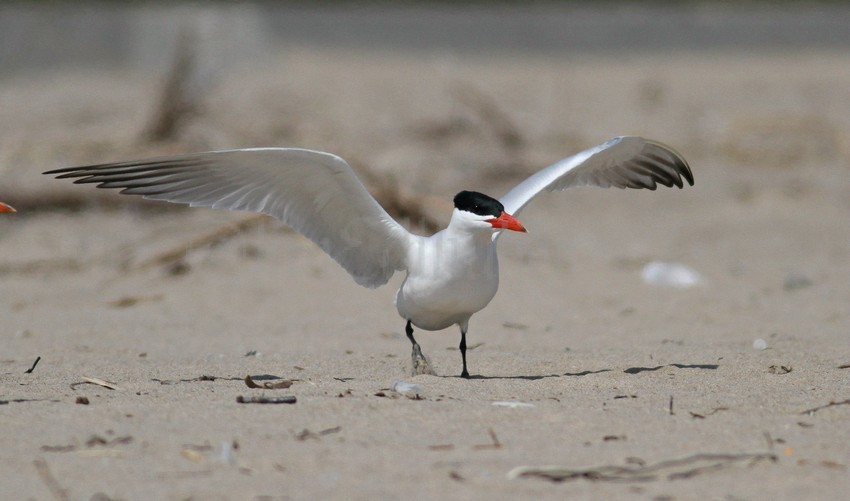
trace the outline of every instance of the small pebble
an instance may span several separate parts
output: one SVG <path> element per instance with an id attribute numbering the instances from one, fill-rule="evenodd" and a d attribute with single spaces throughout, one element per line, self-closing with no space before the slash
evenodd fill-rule
<path id="1" fill-rule="evenodd" d="M 756 350 L 764 350 L 768 347 L 767 343 L 764 339 L 758 338 L 760 339 L 756 339 L 753 343 L 753 348 Z"/>

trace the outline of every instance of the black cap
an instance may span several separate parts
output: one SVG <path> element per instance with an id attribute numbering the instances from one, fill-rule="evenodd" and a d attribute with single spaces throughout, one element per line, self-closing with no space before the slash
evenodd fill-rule
<path id="1" fill-rule="evenodd" d="M 497 200 L 489 196 L 478 192 L 470 191 L 460 191 L 454 198 L 454 204 L 457 209 L 466 211 L 483 216 L 491 215 L 498 218 L 504 211 L 504 205 Z"/>

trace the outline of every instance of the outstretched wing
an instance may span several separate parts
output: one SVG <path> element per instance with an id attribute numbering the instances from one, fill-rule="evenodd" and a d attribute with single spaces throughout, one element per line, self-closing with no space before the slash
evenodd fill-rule
<path id="1" fill-rule="evenodd" d="M 658 185 L 683 187 L 683 179 L 693 186 L 693 175 L 687 162 L 679 153 L 662 143 L 634 136 L 625 136 L 615 138 L 560 161 L 535 173 L 508 192 L 500 200 L 508 213 L 515 215 L 542 191 L 558 191 L 577 186 L 588 186 L 648 189 L 655 190 Z"/>
<path id="2" fill-rule="evenodd" d="M 349 272 L 358 284 L 368 287 L 375 287 L 385 284 L 396 270 L 406 269 L 406 252 L 412 235 L 392 218 L 367 191 L 346 162 L 335 155 L 311 150 L 282 148 L 255 148 L 219 151 L 53 170 L 44 173 L 62 178 L 76 178 L 75 183 L 95 183 L 100 188 L 119 188 L 123 194 L 141 195 L 145 198 L 197 206 L 264 213 L 279 219 L 312 240 Z"/>

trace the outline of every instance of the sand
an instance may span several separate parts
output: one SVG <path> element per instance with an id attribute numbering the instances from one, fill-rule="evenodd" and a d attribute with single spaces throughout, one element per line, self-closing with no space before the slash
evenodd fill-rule
<path id="1" fill-rule="evenodd" d="M 0 84 L 2 198 L 20 211 L 0 218 L 0 468 L 3 499 L 244 499 L 838 499 L 850 489 L 850 310 L 850 169 L 850 57 L 846 51 L 674 53 L 642 57 L 438 54 L 295 48 L 250 73 L 226 74 L 206 96 L 204 110 L 172 141 L 151 144 L 140 139 L 160 79 L 151 73 L 109 69 L 16 76 Z M 498 296 L 469 325 L 471 380 L 461 380 L 457 330 L 416 334 L 439 375 L 410 376 L 410 347 L 391 301 L 402 276 L 376 291 L 360 288 L 316 246 L 270 219 L 210 246 L 191 242 L 244 219 L 244 214 L 115 203 L 119 196 L 38 175 L 49 168 L 183 151 L 257 145 L 303 146 L 338 152 L 372 180 L 392 180 L 433 219 L 446 222 L 450 197 L 462 187 L 500 194 L 534 169 L 619 134 L 640 134 L 670 143 L 689 158 L 697 184 L 684 190 L 634 191 L 583 189 L 543 196 L 521 214 L 529 235 L 508 234 L 500 242 L 502 279 Z M 651 261 L 680 263 L 698 272 L 704 282 L 688 289 L 647 285 L 640 272 Z M 279 397 L 296 396 L 296 404 L 239 404 L 236 397 Z M 288 389 L 250 389 L 243 380 L 248 374 L 259 384 L 292 380 Z M 419 385 L 419 399 L 390 390 L 397 380 Z M 544 465 L 555 465 L 557 481 L 533 475 Z M 151 261 L 176 248 L 177 262 Z M 506 141 L 503 127 L 520 135 Z"/>

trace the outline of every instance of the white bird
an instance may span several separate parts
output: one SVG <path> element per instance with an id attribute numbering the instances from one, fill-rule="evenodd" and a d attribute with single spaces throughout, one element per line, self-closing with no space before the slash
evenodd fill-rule
<path id="1" fill-rule="evenodd" d="M 2 202 L 0 202 L 0 213 L 13 213 L 17 211 L 12 207 Z"/>
<path id="2" fill-rule="evenodd" d="M 466 360 L 466 335 L 470 316 L 486 307 L 496 293 L 499 279 L 496 246 L 502 230 L 527 231 L 514 216 L 538 194 L 583 185 L 607 187 L 656 189 L 658 184 L 683 188 L 682 177 L 693 186 L 693 175 L 685 159 L 671 148 L 658 142 L 632 136 L 616 138 L 562 160 L 530 176 L 498 200 L 474 191 L 462 191 L 454 197 L 454 209 L 448 227 L 429 237 L 412 234 L 392 218 L 367 191 L 346 161 L 330 153 L 294 148 L 255 148 L 217 151 L 53 170 L 44 173 L 62 178 L 77 178 L 75 183 L 95 183 L 100 188 L 120 188 L 122 193 L 195 206 L 256 212 L 274 216 L 312 240 L 345 269 L 359 285 L 373 288 L 385 284 L 397 270 L 407 274 L 396 295 L 395 306 L 406 323 L 406 334 L 412 344 L 413 374 L 434 373 L 413 336 L 413 326 L 427 330 L 440 330 L 456 324 L 461 332 L 462 377 L 469 378 Z"/>

